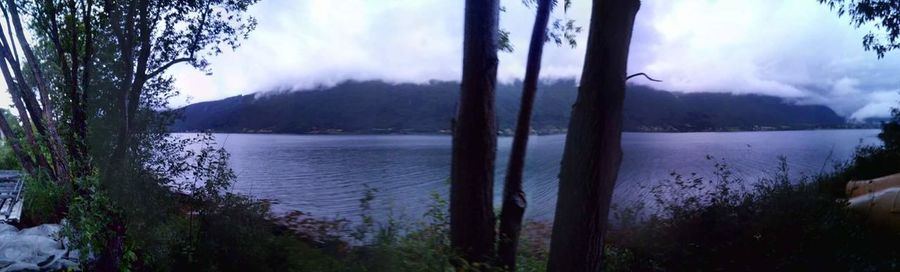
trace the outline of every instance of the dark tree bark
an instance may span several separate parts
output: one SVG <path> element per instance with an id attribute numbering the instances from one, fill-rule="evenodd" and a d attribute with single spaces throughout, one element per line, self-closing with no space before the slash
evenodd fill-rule
<path id="1" fill-rule="evenodd" d="M 561 166 L 559 191 L 551 241 L 551 248 L 548 271 L 600 271 L 602 267 L 602 256 L 610 203 L 622 156 L 621 145 L 622 112 L 625 90 L 626 66 L 635 16 L 640 6 L 639 0 L 594 0 L 584 66 L 577 98 L 573 108 Z"/>
<path id="2" fill-rule="evenodd" d="M 460 99 L 454 127 L 451 169 L 450 226 L 451 245 L 471 264 L 488 262 L 494 254 L 495 230 L 495 220 L 493 210 L 493 183 L 496 146 L 496 118 L 494 110 L 494 102 L 497 67 L 499 0 L 467 0 L 465 10 L 463 62 L 463 70 Z"/>
<path id="3" fill-rule="evenodd" d="M 87 138 L 87 113 L 86 113 L 90 87 L 91 75 L 94 59 L 93 50 L 93 29 L 92 24 L 91 11 L 94 5 L 93 0 L 87 0 L 83 13 L 82 24 L 85 33 L 84 40 L 83 58 L 82 62 L 81 93 L 71 97 L 71 103 L 78 106 L 73 109 L 73 115 L 72 126 L 75 130 L 77 150 L 81 159 L 79 163 L 79 169 L 80 175 L 85 176 L 89 175 L 93 167 L 89 157 L 87 143 L 85 142 Z M 73 52 L 75 60 L 73 62 L 77 61 L 77 52 Z M 77 78 L 77 68 L 73 72 Z"/>
<path id="4" fill-rule="evenodd" d="M 530 129 L 530 124 L 539 76 L 543 49 L 546 38 L 547 26 L 551 9 L 551 0 L 539 0 L 536 17 L 531 36 L 526 66 L 526 70 L 520 108 L 504 185 L 503 201 L 501 213 L 498 247 L 498 258 L 500 266 L 509 271 L 515 271 L 516 253 L 523 215 L 527 204 L 524 192 L 522 188 L 523 172 Z"/>

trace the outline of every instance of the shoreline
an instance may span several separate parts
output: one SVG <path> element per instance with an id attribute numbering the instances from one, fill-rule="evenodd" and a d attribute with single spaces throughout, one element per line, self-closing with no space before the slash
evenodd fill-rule
<path id="1" fill-rule="evenodd" d="M 308 136 L 451 136 L 452 134 L 448 132 L 437 132 L 379 133 L 374 131 L 356 132 L 329 132 L 313 133 L 275 132 L 217 131 L 170 131 L 169 134 L 189 134 L 204 133 L 208 132 L 214 134 L 234 134 L 257 135 L 285 135 Z M 729 133 L 752 132 L 776 132 L 799 131 L 845 130 L 877 130 L 881 127 L 863 127 L 803 128 L 767 129 L 745 130 L 738 129 L 732 130 L 688 130 L 684 131 L 674 130 L 623 130 L 622 133 L 639 133 L 658 134 L 668 133 L 672 134 L 693 133 Z M 533 132 L 529 135 L 539 136 L 566 135 L 567 131 L 559 132 Z M 514 134 L 508 133 L 498 133 L 497 136 L 502 137 L 510 137 Z"/>

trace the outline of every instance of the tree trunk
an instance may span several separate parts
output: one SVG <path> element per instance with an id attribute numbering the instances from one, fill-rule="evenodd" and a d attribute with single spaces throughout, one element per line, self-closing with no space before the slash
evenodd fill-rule
<path id="1" fill-rule="evenodd" d="M 494 110 L 494 97 L 497 68 L 499 0 L 466 0 L 464 35 L 463 70 L 460 99 L 454 127 L 451 169 L 450 226 L 451 245 L 461 254 L 464 260 L 471 264 L 483 264 L 490 260 L 494 253 L 495 229 L 495 222 L 493 210 L 493 184 L 496 147 L 496 118 Z"/>
<path id="2" fill-rule="evenodd" d="M 26 38 L 18 12 L 17 5 L 13 0 L 6 0 L 9 15 L 16 33 L 16 37 L 30 67 L 40 96 L 43 109 L 43 119 L 31 119 L 36 123 L 43 122 L 47 133 L 43 136 L 47 137 L 48 147 L 57 175 L 57 181 L 64 184 L 69 182 L 69 175 L 68 156 L 57 130 L 54 113 L 53 105 L 50 101 L 49 96 L 49 85 L 45 80 L 40 67 L 40 63 L 35 56 L 27 39 Z M 24 81 L 19 84 L 25 84 Z"/>
<path id="3" fill-rule="evenodd" d="M 26 109 L 21 100 L 21 89 L 12 79 L 7 65 L 2 65 L 0 68 L 9 93 L 15 107 L 19 115 L 18 117 L 22 124 L 22 128 L 29 147 L 30 146 L 34 160 L 29 156 L 27 152 L 13 152 L 17 157 L 28 174 L 32 175 L 36 174 L 32 161 L 36 162 L 38 167 L 53 179 L 57 178 L 55 173 L 48 163 L 39 146 L 32 131 L 31 120 Z M 21 146 L 16 139 L 16 143 L 10 142 L 11 147 L 21 149 Z M 9 48 L 2 48 L 1 51 Z"/>
<path id="4" fill-rule="evenodd" d="M 523 90 L 520 107 L 505 180 L 498 246 L 498 258 L 501 266 L 508 271 L 515 271 L 517 245 L 523 216 L 527 203 L 522 187 L 523 175 L 528 140 L 530 132 L 530 124 L 534 101 L 536 95 L 544 44 L 546 39 L 547 26 L 551 9 L 551 0 L 539 0 L 536 17 L 531 36 L 525 74 Z"/>
<path id="5" fill-rule="evenodd" d="M 622 156 L 621 145 L 622 112 L 625 89 L 626 68 L 634 19 L 640 5 L 639 0 L 594 0 L 584 67 L 576 101 L 573 108 L 561 166 L 559 191 L 551 241 L 551 248 L 548 271 L 601 271 L 604 240 L 611 198 Z"/>
<path id="6" fill-rule="evenodd" d="M 0 112 L 0 118 L 3 118 L 0 121 L 0 131 L 2 131 L 4 137 L 14 153 L 14 154 L 18 159 L 23 169 L 29 174 L 35 174 L 34 164 L 29 156 L 25 153 L 20 144 L 17 137 L 14 133 L 12 129 L 7 120 L 2 112 Z"/>
<path id="7" fill-rule="evenodd" d="M 81 176 L 86 176 L 90 175 L 93 168 L 91 161 L 86 159 L 90 159 L 90 157 L 86 141 L 87 139 L 87 109 L 91 79 L 94 59 L 93 58 L 93 33 L 91 11 L 94 5 L 93 0 L 87 0 L 83 13 L 82 22 L 85 35 L 84 40 L 84 50 L 82 64 L 83 65 L 80 98 L 72 97 L 73 105 L 75 100 L 79 100 L 78 107 L 73 113 L 73 126 L 79 139 L 78 146 L 80 155 L 83 160 L 80 164 L 79 171 Z"/>

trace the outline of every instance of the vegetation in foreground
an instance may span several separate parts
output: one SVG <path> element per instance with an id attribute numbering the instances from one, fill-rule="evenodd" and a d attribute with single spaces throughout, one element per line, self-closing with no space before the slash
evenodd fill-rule
<path id="1" fill-rule="evenodd" d="M 791 176 L 785 158 L 779 158 L 779 166 L 752 186 L 745 186 L 745 181 L 735 176 L 725 161 L 709 158 L 715 169 L 715 177 L 709 178 L 673 173 L 671 179 L 652 189 L 648 202 L 633 206 L 621 206 L 612 213 L 614 225 L 609 232 L 604 258 L 606 271 L 803 271 L 809 270 L 876 271 L 896 270 L 900 262 L 900 251 L 895 246 L 900 240 L 900 232 L 870 223 L 865 216 L 847 209 L 843 188 L 848 180 L 872 178 L 900 171 L 897 155 L 900 147 L 890 143 L 900 119 L 896 113 L 894 121 L 886 124 L 880 137 L 886 144 L 882 146 L 861 146 L 851 161 L 836 165 L 833 172 L 813 177 Z M 427 214 L 428 221 L 412 226 L 400 226 L 394 221 L 381 225 L 370 223 L 367 227 L 374 235 L 340 255 L 330 255 L 343 265 L 342 271 L 451 271 L 451 263 L 461 261 L 448 249 L 445 202 L 436 197 L 434 204 Z M 544 222 L 530 222 L 525 225 L 518 260 L 517 271 L 546 271 L 550 226 Z"/>
<path id="2" fill-rule="evenodd" d="M 701 271 L 889 271 L 898 269 L 900 252 L 896 245 L 900 240 L 900 232 L 871 223 L 864 215 L 848 210 L 844 188 L 848 181 L 874 178 L 900 172 L 900 112 L 894 110 L 892 119 L 883 125 L 879 138 L 884 142 L 884 146 L 860 146 L 851 161 L 836 165 L 833 172 L 813 177 L 792 177 L 785 159 L 780 158 L 780 166 L 750 188 L 743 185 L 744 181 L 734 176 L 724 161 L 715 162 L 715 177 L 710 179 L 673 173 L 671 180 L 653 189 L 651 202 L 646 205 L 657 208 L 650 216 L 641 217 L 644 206 L 617 208 L 613 215 L 619 223 L 610 230 L 606 269 L 612 271 L 641 271 L 656 270 Z"/>
<path id="3" fill-rule="evenodd" d="M 482 263 L 467 263 L 449 248 L 446 203 L 438 199 L 426 222 L 406 227 L 394 221 L 376 225 L 370 217 L 360 227 L 348 227 L 345 222 L 322 222 L 294 214 L 285 217 L 273 215 L 266 203 L 230 193 L 234 175 L 227 166 L 228 155 L 208 136 L 187 139 L 170 136 L 167 130 L 177 113 L 164 110 L 176 92 L 166 70 L 179 62 L 204 70 L 208 64 L 207 57 L 237 46 L 256 24 L 246 11 L 256 0 L 224 1 L 6 1 L 1 5 L 7 31 L 0 31 L 0 66 L 16 113 L 0 120 L 9 149 L 0 154 L 2 165 L 16 164 L 28 173 L 26 225 L 68 220 L 64 233 L 72 248 L 81 252 L 83 270 L 122 271 L 423 271 L 491 269 Z M 609 270 L 711 270 L 760 268 L 792 270 L 801 269 L 896 270 L 896 232 L 868 225 L 865 217 L 849 212 L 839 200 L 842 183 L 851 178 L 866 178 L 897 172 L 897 113 L 883 131 L 884 147 L 862 147 L 854 160 L 831 175 L 810 179 L 789 177 L 785 166 L 774 173 L 772 178 L 747 191 L 733 190 L 741 182 L 733 180 L 726 167 L 717 168 L 720 175 L 712 180 L 674 175 L 672 184 L 658 188 L 655 205 L 661 210 L 648 218 L 637 217 L 635 209 L 620 211 L 622 226 L 607 239 L 605 268 Z M 547 268 L 546 227 L 535 223 L 526 228 L 518 271 L 535 271 Z M 866 8 L 849 11 L 861 23 L 873 19 Z M 485 150 L 492 150 L 495 129 L 488 125 L 482 131 L 490 143 Z M 495 19 L 484 33 L 484 41 L 497 35 Z M 590 58 L 586 65 L 602 67 L 608 64 L 601 58 Z M 865 42 L 880 54 L 898 46 L 885 47 Z M 493 109 L 469 120 L 493 119 Z M 499 7 L 495 1 L 484 9 L 495 16 Z M 597 253 L 601 250 L 573 250 L 574 254 Z M 618 63 L 616 76 L 624 75 L 624 63 Z M 630 23 L 611 32 L 630 32 Z M 474 241 L 490 250 L 492 242 Z M 616 124 L 620 118 L 611 114 L 606 118 Z M 627 53 L 626 40 L 616 48 Z M 601 260 L 591 258 L 588 265 L 599 265 Z M 459 117 L 457 127 L 470 121 Z M 597 80 L 603 77 L 586 76 L 581 79 Z M 494 76 L 478 82 L 494 82 Z M 493 157 L 483 161 L 492 167 Z M 493 224 L 482 225 L 490 233 Z M 895 21 L 886 16 L 885 26 Z M 632 16 L 638 6 L 629 6 Z M 494 172 L 485 171 L 488 181 Z M 356 242 L 341 241 L 351 236 Z"/>
<path id="4" fill-rule="evenodd" d="M 607 271 L 686 270 L 854 270 L 873 271 L 894 270 L 898 264 L 896 243 L 900 242 L 900 232 L 869 224 L 864 216 L 848 210 L 842 194 L 846 180 L 876 177 L 893 170 L 883 168 L 897 151 L 888 138 L 894 130 L 892 124 L 886 124 L 882 137 L 887 145 L 861 147 L 850 162 L 839 165 L 834 173 L 815 177 L 792 177 L 785 161 L 770 176 L 747 188 L 742 180 L 733 176 L 725 162 L 715 160 L 715 177 L 711 179 L 673 174 L 671 179 L 651 190 L 652 195 L 644 205 L 616 208 L 612 215 L 616 223 L 610 231 L 606 244 L 605 267 Z M 392 219 L 379 223 L 368 215 L 360 219 L 361 225 L 352 226 L 346 221 L 324 221 L 312 219 L 299 212 L 275 217 L 264 203 L 229 194 L 198 201 L 178 200 L 179 209 L 196 211 L 170 220 L 166 231 L 147 233 L 145 239 L 157 239 L 168 235 L 176 242 L 163 243 L 157 255 L 151 262 L 132 265 L 141 270 L 241 271 L 245 270 L 296 271 L 452 271 L 454 263 L 462 262 L 449 246 L 447 202 L 435 194 L 424 221 L 408 224 Z M 549 224 L 529 221 L 524 227 L 516 271 L 545 271 L 549 239 Z M 28 210 L 34 212 L 54 205 L 39 204 L 42 194 L 59 194 L 48 182 L 40 191 L 28 193 L 35 197 Z M 360 200 L 360 207 L 366 209 L 377 193 L 370 192 Z M 230 177 L 225 171 L 214 176 Z M 467 264 L 472 268 L 486 266 L 479 264 Z M 216 188 L 204 188 L 212 193 Z"/>
<path id="5" fill-rule="evenodd" d="M 140 202 L 154 205 L 131 205 L 128 211 L 116 211 L 129 215 L 124 268 L 132 270 L 237 271 L 255 270 L 282 271 L 452 271 L 454 263 L 471 268 L 485 268 L 485 264 L 466 264 L 449 248 L 447 202 L 437 196 L 422 222 L 406 224 L 391 219 L 380 225 L 371 217 L 363 218 L 361 226 L 350 226 L 347 221 L 323 221 L 310 218 L 299 212 L 280 217 L 271 213 L 267 203 L 228 193 L 234 177 L 227 167 L 227 153 L 215 147 L 209 135 L 190 140 L 172 141 L 167 158 L 179 158 L 177 176 L 190 177 L 175 183 L 175 187 L 148 187 L 140 189 L 98 190 L 97 180 L 86 180 L 94 192 L 90 200 L 76 198 L 68 208 L 60 201 L 73 190 L 39 176 L 28 177 L 26 217 L 22 224 L 30 225 L 58 221 L 64 213 L 78 229 L 69 229 L 68 235 L 85 254 L 85 269 L 91 269 L 91 253 L 102 252 L 112 238 L 108 231 L 110 202 L 117 198 L 139 197 Z M 858 270 L 894 270 L 898 264 L 896 244 L 900 239 L 896 231 L 868 224 L 865 217 L 847 210 L 842 199 L 846 180 L 871 178 L 900 172 L 900 113 L 895 112 L 893 122 L 886 123 L 880 136 L 885 146 L 861 146 L 852 160 L 837 166 L 832 174 L 815 177 L 791 177 L 786 164 L 775 170 L 770 177 L 749 188 L 742 188 L 743 181 L 734 177 L 724 163 L 715 164 L 717 176 L 713 179 L 677 175 L 656 189 L 645 206 L 621 207 L 612 214 L 617 224 L 610 230 L 605 253 L 605 268 L 609 271 L 651 270 L 745 270 L 749 269 L 804 270 L 819 269 Z M 524 226 L 516 271 L 546 271 L 550 226 L 544 222 L 529 222 Z M 366 208 L 375 194 L 362 197 L 361 207 Z M 649 212 L 651 205 L 655 212 L 646 217 L 639 216 Z M 0 154 L 9 154 L 8 146 Z"/>

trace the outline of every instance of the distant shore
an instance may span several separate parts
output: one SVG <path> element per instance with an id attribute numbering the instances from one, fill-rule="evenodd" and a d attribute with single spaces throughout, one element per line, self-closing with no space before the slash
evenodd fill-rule
<path id="1" fill-rule="evenodd" d="M 450 130 L 430 131 L 398 130 L 378 129 L 355 131 L 346 131 L 338 129 L 329 129 L 325 130 L 304 132 L 287 132 L 263 130 L 221 131 L 212 130 L 204 131 L 172 131 L 169 133 L 201 133 L 206 132 L 228 134 L 263 134 L 286 135 L 427 135 L 451 135 Z M 689 133 L 712 132 L 758 132 L 791 131 L 820 130 L 874 129 L 880 129 L 880 125 L 876 124 L 853 124 L 855 125 L 820 127 L 764 127 L 742 128 L 723 128 L 699 130 L 681 130 L 674 128 L 649 128 L 637 130 L 629 129 L 623 130 L 623 132 L 630 133 Z M 531 135 L 559 135 L 568 133 L 566 129 L 548 129 L 544 130 L 532 130 Z M 513 136 L 513 130 L 508 128 L 503 130 L 498 130 L 498 136 Z"/>

